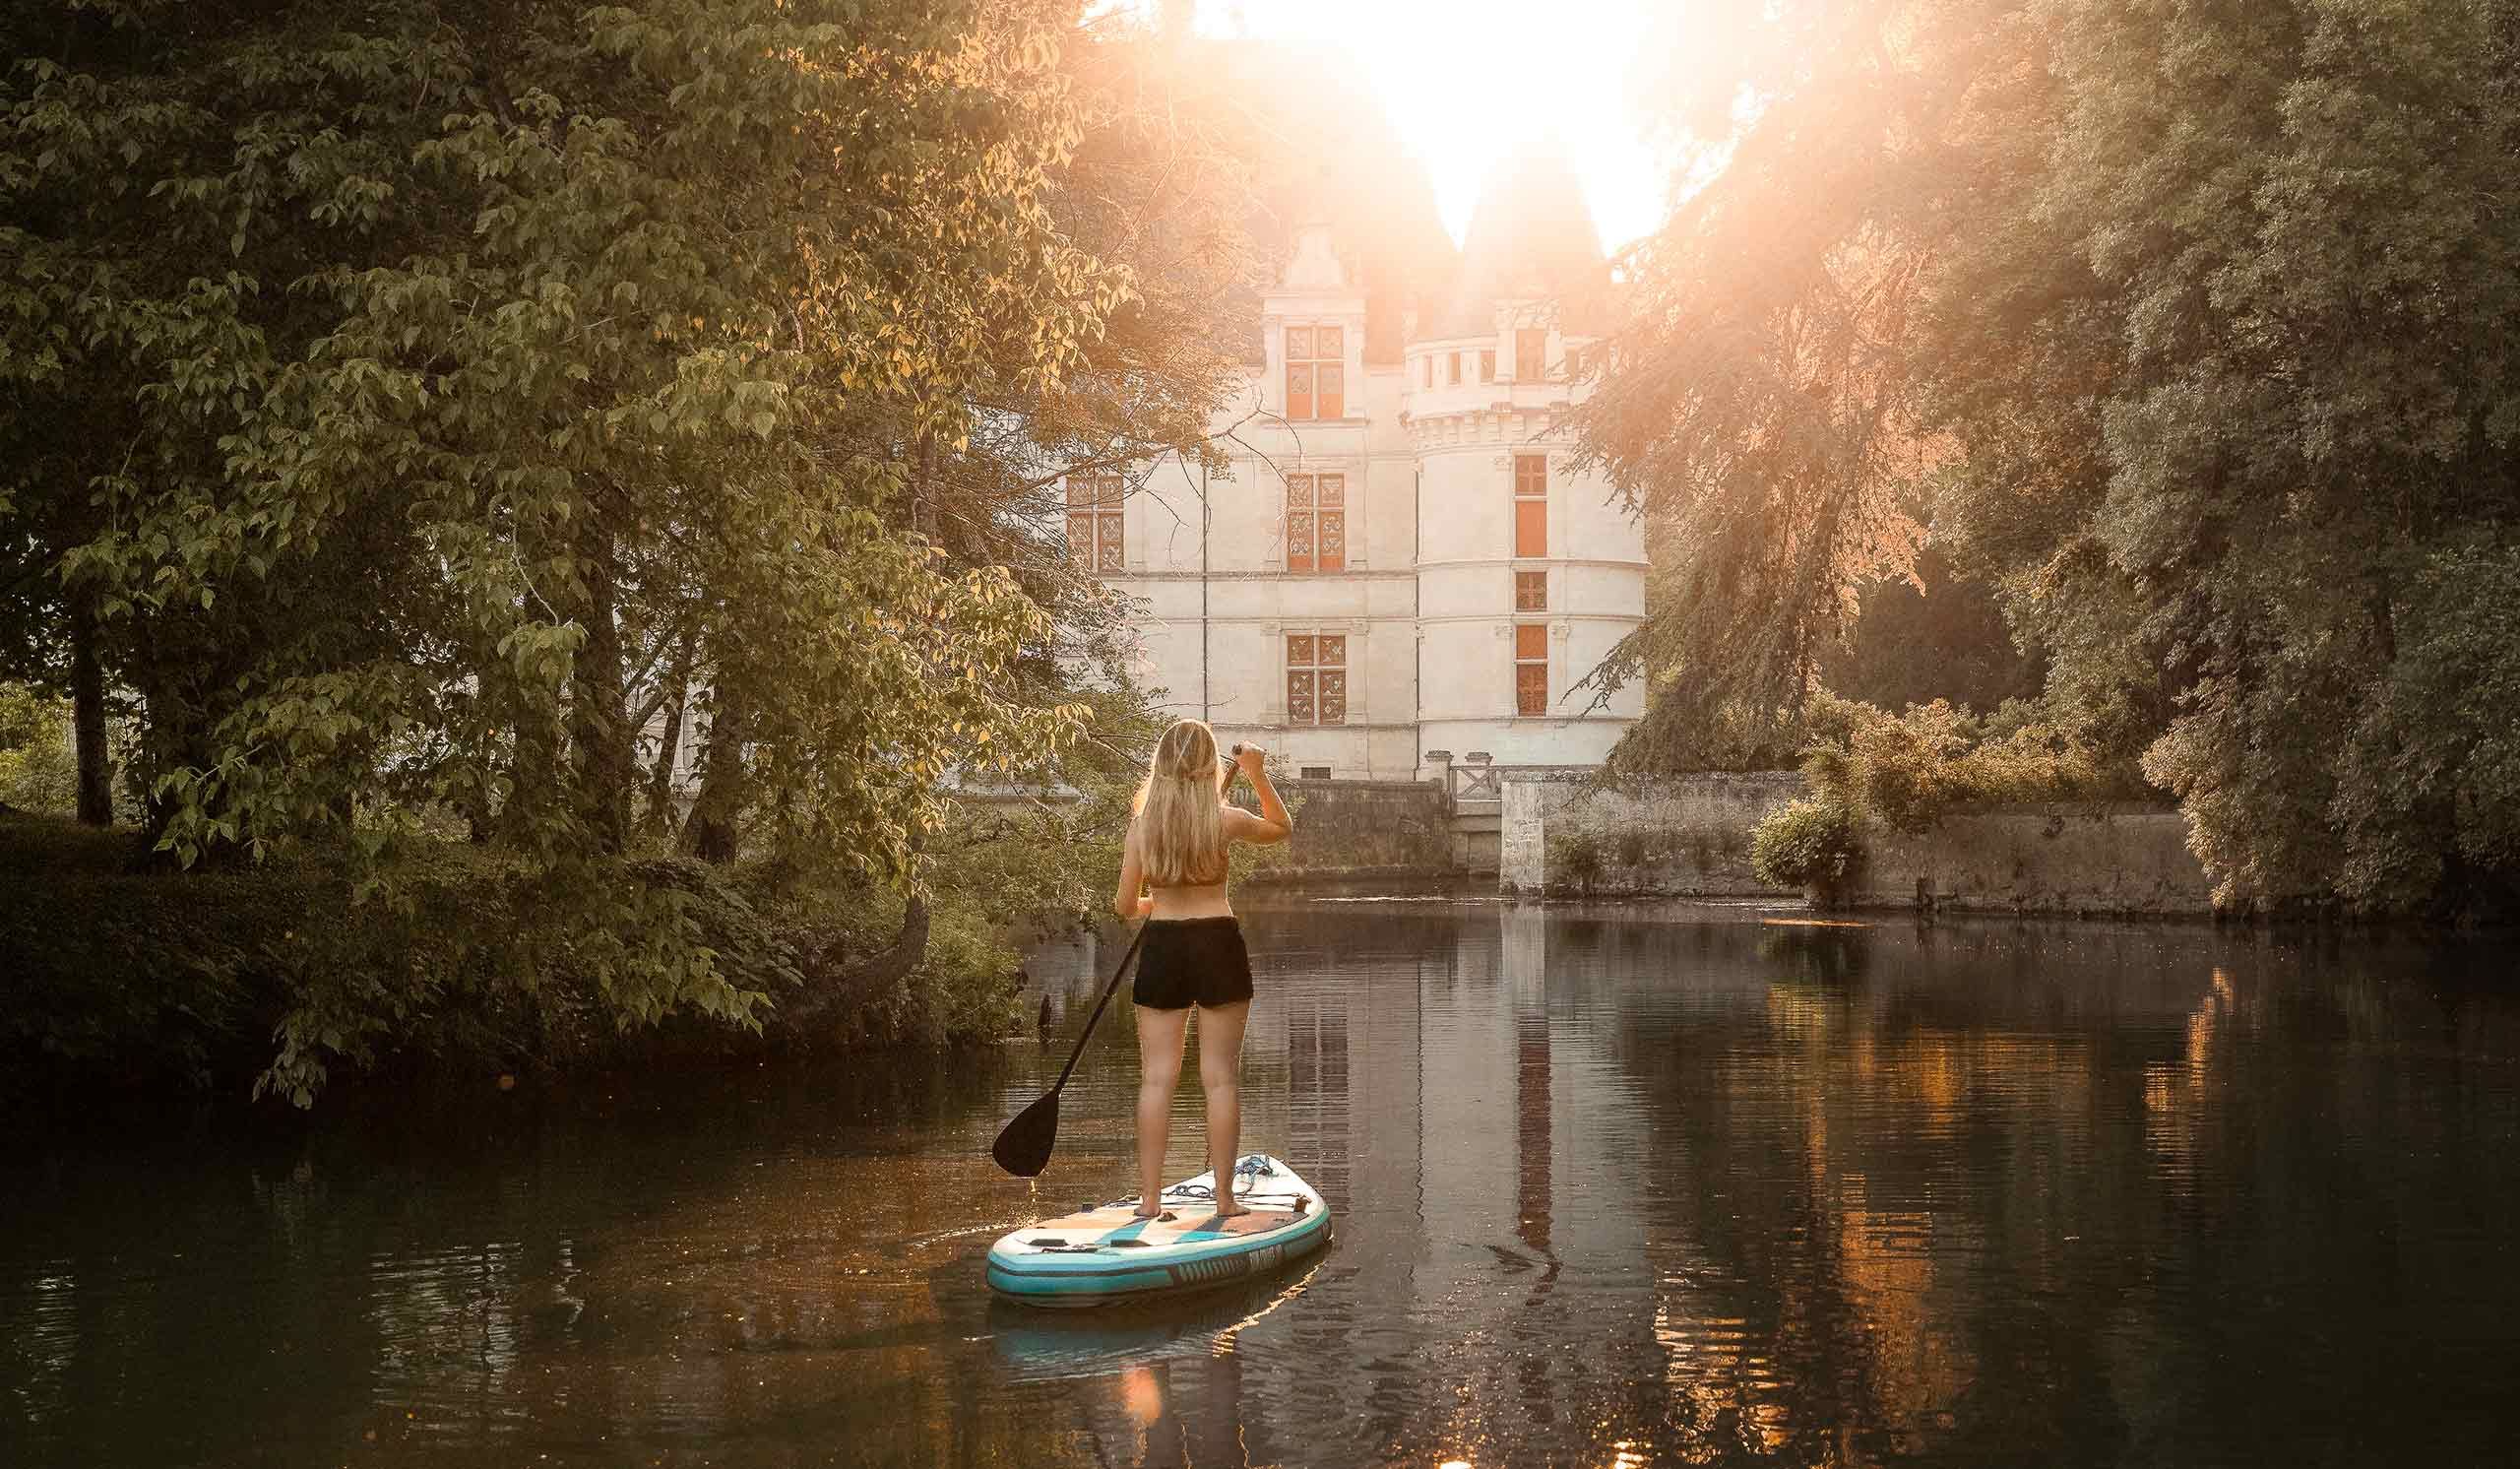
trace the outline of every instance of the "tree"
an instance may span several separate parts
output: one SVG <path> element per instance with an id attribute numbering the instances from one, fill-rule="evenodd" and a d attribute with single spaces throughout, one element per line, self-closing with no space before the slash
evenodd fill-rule
<path id="1" fill-rule="evenodd" d="M 1666 725 L 1705 725 L 1709 709 L 1773 719 L 1811 686 L 1809 653 L 1880 564 L 1872 535 L 1905 495 L 1962 572 L 1999 587 L 2015 636 L 2046 665 L 2048 709 L 2081 747 L 2129 758 L 2181 798 L 2224 903 L 2245 908 L 2339 900 L 2369 912 L 2506 905 L 2515 898 L 2510 789 L 2496 733 L 2520 721 L 2509 645 L 2479 635 L 2479 588 L 2503 585 L 2511 552 L 2520 406 L 2506 325 L 2520 299 L 2520 185 L 2512 178 L 2520 7 L 2055 3 L 1815 4 L 1742 9 L 1755 104 L 1725 173 L 1638 259 L 1640 318 L 1588 420 L 1588 442 L 1640 496 L 1661 552 L 1662 599 L 1616 673 L 1655 678 Z M 1869 455 L 1919 444 L 1931 473 L 1910 476 Z M 1750 281 L 1766 253 L 1784 262 L 1772 287 Z"/>
<path id="2" fill-rule="evenodd" d="M 1827 651 L 1853 627 L 1862 582 L 1910 576 L 1921 534 L 1913 488 L 1930 459 L 1907 414 L 1908 362 L 1898 350 L 1918 291 L 1921 251 L 1875 222 L 1905 205 L 1917 165 L 1894 145 L 1938 100 L 1891 63 L 1875 42 L 1894 6 L 1786 6 L 1770 25 L 1741 14 L 1720 17 L 1713 61 L 1671 94 L 1674 125 L 1725 131 L 1730 155 L 1717 181 L 1683 203 L 1666 228 L 1629 252 L 1630 307 L 1606 358 L 1611 365 L 1576 415 L 1581 456 L 1604 470 L 1644 525 L 1651 563 L 1647 619 L 1591 677 L 1603 693 L 1634 679 L 1649 683 L 1646 717 L 1613 755 L 1613 765 L 1650 769 L 1690 761 L 1772 763 L 1793 749 L 1794 722 Z M 1728 98 L 1744 87 L 1762 96 L 1756 124 L 1733 133 Z"/>
<path id="3" fill-rule="evenodd" d="M 759 1000 L 718 972 L 677 889 L 637 878 L 642 729 L 679 699 L 703 730 L 701 843 L 745 841 L 767 861 L 839 854 L 861 882 L 915 887 L 947 773 L 1013 767 L 1073 740 L 1084 714 L 1050 671 L 1056 614 L 1085 595 L 1034 513 L 1078 445 L 1128 453 L 1204 423 L 1201 383 L 1145 354 L 1169 328 L 1122 312 L 1188 308 L 1080 241 L 1109 246 L 1146 180 L 1081 204 L 1080 181 L 1127 179 L 1133 162 L 1082 169 L 1069 6 L 1047 0 L 453 5 L 394 0 L 360 10 L 127 2 L 13 11 L 0 152 L 0 360 L 3 542 L 27 548 L 46 607 L 88 598 L 113 678 L 135 694 L 155 842 L 184 863 L 348 838 L 389 900 L 398 859 L 451 816 L 507 853 L 549 931 L 518 941 L 589 969 L 625 1022 L 687 1006 L 741 1017 Z M 287 1062 L 318 1054 L 331 1027 L 320 995 L 292 1025 Z M 501 972 L 532 984 L 532 953 Z"/>

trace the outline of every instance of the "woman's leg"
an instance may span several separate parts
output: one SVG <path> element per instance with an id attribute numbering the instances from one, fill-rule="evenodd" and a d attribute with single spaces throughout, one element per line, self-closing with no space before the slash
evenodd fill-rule
<path id="1" fill-rule="evenodd" d="M 1208 1147 L 1216 1183 L 1215 1190 L 1219 1216 L 1229 1216 L 1248 1212 L 1233 1199 L 1233 1168 L 1238 1159 L 1239 1108 L 1238 1080 L 1240 1052 L 1251 1002 L 1245 999 L 1227 1006 L 1201 1008 L 1199 1023 L 1200 1073 L 1205 1096 Z"/>
<path id="2" fill-rule="evenodd" d="M 1137 1213 L 1152 1218 L 1161 1212 L 1162 1176 L 1168 1139 L 1169 1110 L 1181 1067 L 1189 1009 L 1155 1009 L 1140 1005 L 1135 1008 L 1141 1062 L 1141 1085 L 1137 1108 L 1138 1153 L 1142 1190 Z"/>

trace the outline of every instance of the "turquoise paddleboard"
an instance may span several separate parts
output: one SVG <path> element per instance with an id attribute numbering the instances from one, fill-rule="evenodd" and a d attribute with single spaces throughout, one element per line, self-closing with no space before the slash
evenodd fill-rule
<path id="1" fill-rule="evenodd" d="M 1103 1375 L 1122 1369 L 1178 1360 L 1205 1360 L 1226 1351 L 1243 1333 L 1301 1293 L 1322 1266 L 1324 1252 L 1319 1251 L 1279 1273 L 1209 1292 L 1152 1295 L 1143 1300 L 1121 1300 L 1091 1310 L 1048 1310 L 1003 1295 L 990 1298 L 986 1318 L 996 1355 L 1010 1378 L 1022 1381 Z"/>
<path id="2" fill-rule="evenodd" d="M 1152 1221 L 1134 1217 L 1134 1197 L 1015 1230 L 995 1243 L 987 1252 L 987 1283 L 998 1295 L 1030 1305 L 1058 1308 L 1098 1306 L 1252 1281 L 1317 1250 L 1331 1239 L 1330 1218 L 1321 1196 L 1287 1165 L 1266 1155 L 1242 1157 L 1235 1167 L 1235 1197 L 1251 1211 L 1227 1220 L 1215 1216 L 1213 1176 L 1205 1173 L 1167 1187 L 1160 1198 L 1166 1217 Z"/>

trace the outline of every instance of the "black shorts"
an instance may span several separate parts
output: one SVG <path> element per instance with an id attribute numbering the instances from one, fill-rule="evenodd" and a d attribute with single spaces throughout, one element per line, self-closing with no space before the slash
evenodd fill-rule
<path id="1" fill-rule="evenodd" d="M 1221 1007 L 1252 999 L 1254 989 L 1246 947 L 1236 919 L 1230 915 L 1211 918 L 1147 922 L 1132 991 L 1135 1004 L 1169 1011 L 1190 1006 Z"/>

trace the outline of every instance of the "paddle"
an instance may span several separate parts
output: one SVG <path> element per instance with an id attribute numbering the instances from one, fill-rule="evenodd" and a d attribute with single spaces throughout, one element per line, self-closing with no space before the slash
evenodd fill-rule
<path id="1" fill-rule="evenodd" d="M 1000 1132 L 992 1147 L 992 1158 L 1011 1176 L 1030 1178 L 1040 1176 L 1048 1161 L 1056 1140 L 1059 1095 L 1079 1061 L 1085 1048 L 1146 932 L 1142 923 L 1124 953 L 1057 1080 L 1045 1095 L 1017 1115 Z"/>

